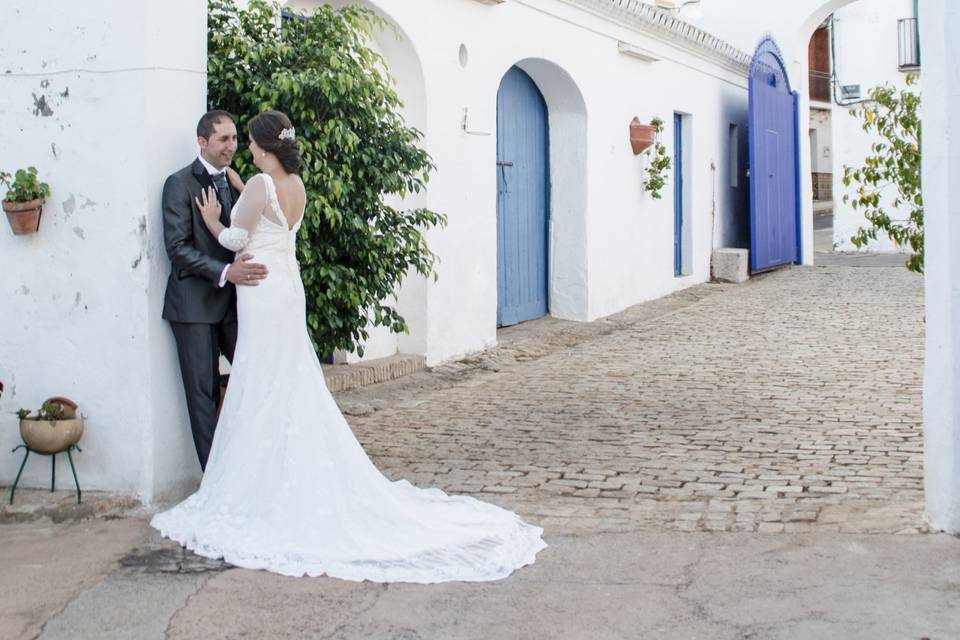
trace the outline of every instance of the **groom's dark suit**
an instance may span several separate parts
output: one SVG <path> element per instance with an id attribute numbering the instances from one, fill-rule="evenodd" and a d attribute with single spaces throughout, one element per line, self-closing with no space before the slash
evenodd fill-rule
<path id="1" fill-rule="evenodd" d="M 219 286 L 224 269 L 234 260 L 234 254 L 220 245 L 207 228 L 195 203 L 201 192 L 214 185 L 212 178 L 198 158 L 189 166 L 171 175 L 165 182 L 162 199 L 164 237 L 166 250 L 172 265 L 164 299 L 163 318 L 170 321 L 176 341 L 181 371 L 194 441 L 201 466 L 205 468 L 216 426 L 220 384 L 219 359 L 221 353 L 232 361 L 237 335 L 236 296 L 234 285 L 228 282 L 223 287 Z M 229 210 L 240 194 L 228 185 L 217 193 L 222 207 L 221 221 L 229 226 Z"/>

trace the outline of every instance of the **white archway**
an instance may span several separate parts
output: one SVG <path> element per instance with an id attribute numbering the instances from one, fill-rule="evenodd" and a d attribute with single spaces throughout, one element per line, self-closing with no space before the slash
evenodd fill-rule
<path id="1" fill-rule="evenodd" d="M 798 119 L 801 133 L 806 131 L 810 120 L 809 79 L 809 60 L 807 54 L 809 41 L 817 27 L 828 17 L 837 10 L 859 0 L 823 0 L 814 4 L 813 9 L 794 31 L 793 35 L 785 40 L 789 48 L 786 58 L 792 85 L 799 95 Z M 799 135 L 799 150 L 801 166 L 801 217 L 803 264 L 814 264 L 814 225 L 812 172 L 810 168 L 811 156 L 810 138 L 806 135 Z"/>
<path id="2" fill-rule="evenodd" d="M 547 103 L 549 127 L 550 199 L 549 292 L 549 308 L 551 316 L 573 320 L 588 320 L 586 211 L 587 193 L 587 117 L 585 101 L 574 79 L 561 66 L 543 58 L 526 58 L 514 64 L 527 73 L 537 86 Z M 508 69 L 504 69 L 497 79 L 497 87 Z M 491 93 L 496 98 L 496 87 Z"/>

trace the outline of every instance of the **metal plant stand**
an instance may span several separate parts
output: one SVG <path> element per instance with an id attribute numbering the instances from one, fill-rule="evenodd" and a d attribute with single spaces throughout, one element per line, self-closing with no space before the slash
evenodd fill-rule
<path id="1" fill-rule="evenodd" d="M 37 455 L 50 455 L 52 459 L 51 462 L 51 493 L 55 491 L 56 471 L 55 459 L 57 454 L 65 451 L 68 457 L 75 484 L 77 497 L 77 503 L 81 504 L 81 493 L 71 453 L 74 450 L 82 452 L 81 448 L 75 444 L 70 444 L 67 449 L 52 454 L 42 453 L 29 448 L 24 444 L 20 444 L 11 451 L 14 453 L 21 448 L 25 450 L 25 454 L 19 470 L 10 492 L 9 504 L 13 504 L 15 493 L 20 477 L 31 452 Z"/>

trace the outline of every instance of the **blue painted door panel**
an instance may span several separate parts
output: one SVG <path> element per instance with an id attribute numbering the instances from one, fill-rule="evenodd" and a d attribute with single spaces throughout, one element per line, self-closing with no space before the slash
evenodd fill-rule
<path id="1" fill-rule="evenodd" d="M 514 66 L 504 77 L 498 93 L 497 114 L 497 254 L 498 326 L 507 326 L 544 316 L 548 310 L 548 230 L 549 204 L 548 121 L 546 104 L 540 92 L 528 75 Z"/>
<path id="2" fill-rule="evenodd" d="M 799 160 L 797 112 L 798 96 L 791 90 L 779 50 L 771 39 L 765 38 L 758 48 L 751 66 L 749 85 L 750 134 L 751 250 L 750 254 L 751 270 L 757 272 L 800 261 L 799 221 L 800 217 Z"/>
<path id="3" fill-rule="evenodd" d="M 684 205 L 683 198 L 683 182 L 682 115 L 675 113 L 674 120 L 674 186 L 675 220 L 674 249 L 674 273 L 676 277 L 682 275 L 682 266 L 683 262 L 682 247 L 683 223 L 683 209 Z"/>

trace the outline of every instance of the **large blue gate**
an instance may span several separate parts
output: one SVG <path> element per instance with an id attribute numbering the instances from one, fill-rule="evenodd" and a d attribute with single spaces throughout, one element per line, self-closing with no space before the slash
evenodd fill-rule
<path id="1" fill-rule="evenodd" d="M 545 101 L 532 79 L 518 67 L 512 67 L 502 79 L 497 100 L 497 273 L 498 295 L 497 326 L 508 326 L 547 315 L 548 306 L 548 218 L 549 214 L 548 121 Z"/>
<path id="2" fill-rule="evenodd" d="M 800 198 L 798 120 L 798 94 L 791 90 L 781 53 L 772 38 L 768 37 L 759 44 L 752 61 L 749 78 L 749 122 L 750 194 L 751 270 L 757 272 L 800 261 Z"/>

